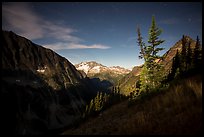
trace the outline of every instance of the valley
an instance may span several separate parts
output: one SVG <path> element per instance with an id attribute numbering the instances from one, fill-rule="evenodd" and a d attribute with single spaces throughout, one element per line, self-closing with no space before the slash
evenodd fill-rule
<path id="1" fill-rule="evenodd" d="M 1 109 L 1 126 L 2 134 L 9 135 L 191 135 L 195 136 L 203 134 L 202 125 L 202 73 L 203 69 L 202 44 L 202 2 L 133 2 L 35 2 L 2 2 L 2 33 L 1 56 L 1 89 L 0 93 Z"/>
<path id="2" fill-rule="evenodd" d="M 137 98 L 135 107 L 131 105 L 131 94 L 136 92 L 137 89 L 136 84 L 139 79 L 141 71 L 143 66 L 136 66 L 131 71 L 120 67 L 107 67 L 99 63 L 93 61 L 89 62 L 83 62 L 74 66 L 65 59 L 52 51 L 35 44 L 24 38 L 18 36 L 12 32 L 3 31 L 4 45 L 2 60 L 3 65 L 2 72 L 2 84 L 3 82 L 2 93 L 3 96 L 9 96 L 1 100 L 10 107 L 6 108 L 5 115 L 9 113 L 6 117 L 14 119 L 16 115 L 22 118 L 14 123 L 9 123 L 9 129 L 15 129 L 16 134 L 40 134 L 55 131 L 57 134 L 63 132 L 62 134 L 151 134 L 166 134 L 171 133 L 180 134 L 187 129 L 190 134 L 196 132 L 200 133 L 200 119 L 201 111 L 200 106 L 202 95 L 202 79 L 198 72 L 196 76 L 192 75 L 188 78 L 183 79 L 181 83 L 181 87 L 177 84 L 173 83 L 169 88 L 162 92 L 143 99 Z M 98 92 L 107 94 L 109 105 L 99 112 L 93 110 L 92 114 L 96 113 L 96 116 L 88 118 L 87 120 L 82 118 L 84 114 L 85 108 Z M 182 44 L 180 40 L 163 55 L 163 60 L 158 61 L 165 65 L 166 72 L 170 71 L 173 58 L 176 54 L 177 49 L 181 50 Z M 195 112 L 197 117 L 192 122 L 187 125 L 193 124 L 195 129 L 189 130 L 185 124 L 190 118 L 191 120 Z M 187 115 L 179 129 L 173 127 L 185 113 Z M 164 115 L 168 116 L 171 112 L 171 117 L 175 117 L 175 121 L 164 126 L 163 123 L 168 123 L 169 117 L 164 118 Z M 189 93 L 186 96 L 184 89 L 190 85 Z M 34 123 L 43 128 L 32 128 Z M 189 38 L 187 39 L 191 41 L 193 48 L 196 42 Z M 174 100 L 170 98 L 175 98 L 175 106 L 169 102 Z M 196 107 L 191 106 L 191 101 L 195 101 Z M 67 130 L 65 127 L 69 127 L 74 124 L 75 126 Z M 149 119 L 154 119 L 154 123 L 149 123 Z M 12 46 L 20 46 L 18 50 Z M 31 121 L 27 124 L 22 121 Z M 159 123 L 160 127 L 154 127 Z M 24 43 L 29 43 L 29 47 Z M 145 132 L 141 129 L 146 128 Z M 17 37 L 14 41 L 13 37 Z M 179 87 L 182 91 L 178 91 Z M 104 94 L 103 98 L 107 98 Z M 29 51 L 24 53 L 24 50 Z M 158 120 L 158 117 L 163 118 Z M 180 106 L 179 104 L 186 104 Z M 192 110 L 194 113 L 190 114 Z M 35 55 L 35 61 L 33 58 Z M 192 96 L 194 93 L 195 97 Z M 15 100 L 10 99 L 15 98 Z M 112 121 L 111 123 L 107 121 Z"/>

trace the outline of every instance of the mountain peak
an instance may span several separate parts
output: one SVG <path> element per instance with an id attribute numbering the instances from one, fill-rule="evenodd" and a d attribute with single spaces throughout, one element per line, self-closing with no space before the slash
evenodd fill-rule
<path id="1" fill-rule="evenodd" d="M 169 70 L 171 67 L 173 58 L 176 54 L 177 50 L 179 51 L 177 52 L 181 52 L 182 48 L 182 38 L 176 42 L 176 43 L 163 55 L 164 59 L 159 61 L 164 65 L 166 70 Z M 190 45 L 193 49 L 195 47 L 196 41 L 189 36 L 185 35 L 183 35 L 184 37 L 187 41 L 188 44 L 190 41 Z"/>
<path id="2" fill-rule="evenodd" d="M 119 75 L 122 74 L 126 74 L 130 72 L 130 70 L 123 68 L 119 66 L 116 66 L 108 67 L 96 62 L 97 61 L 88 61 L 86 62 L 82 62 L 78 64 L 75 65 L 75 67 L 79 70 L 83 70 L 87 75 L 91 74 L 95 74 L 105 72 L 111 72 Z"/>

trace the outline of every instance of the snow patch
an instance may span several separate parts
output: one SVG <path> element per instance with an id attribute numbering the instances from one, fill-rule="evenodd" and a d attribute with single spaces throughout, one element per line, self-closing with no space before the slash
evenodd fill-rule
<path id="1" fill-rule="evenodd" d="M 78 66 L 80 67 L 77 67 L 78 70 L 82 70 L 87 74 L 89 70 L 89 66 L 87 64 L 83 63 Z"/>
<path id="2" fill-rule="evenodd" d="M 16 82 L 20 82 L 19 78 L 18 80 L 17 78 Z"/>
<path id="3" fill-rule="evenodd" d="M 46 68 L 47 70 L 47 66 L 45 66 L 44 69 L 42 67 L 38 67 L 37 72 L 44 73 L 45 71 Z"/>
<path id="4" fill-rule="evenodd" d="M 100 71 L 100 66 L 96 66 L 92 68 L 91 71 L 95 73 L 99 73 Z"/>
<path id="5" fill-rule="evenodd" d="M 43 73 L 46 71 L 43 69 L 39 69 L 36 71 Z"/>

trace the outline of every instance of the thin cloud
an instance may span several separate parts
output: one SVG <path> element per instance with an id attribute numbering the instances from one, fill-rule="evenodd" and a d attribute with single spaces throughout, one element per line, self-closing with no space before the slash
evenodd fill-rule
<path id="1" fill-rule="evenodd" d="M 86 45 L 74 43 L 67 44 L 65 43 L 54 43 L 56 44 L 51 44 L 43 45 L 44 47 L 49 48 L 54 50 L 58 50 L 71 49 L 107 49 L 111 48 L 111 47 L 100 44 Z"/>
<path id="2" fill-rule="evenodd" d="M 132 41 L 136 41 L 137 40 L 137 36 L 133 37 L 129 37 L 127 40 L 127 43 Z"/>
<path id="3" fill-rule="evenodd" d="M 10 30 L 8 29 L 10 29 L 14 31 L 20 35 L 24 36 L 32 40 L 37 39 L 48 37 L 63 41 L 70 42 L 78 42 L 83 41 L 82 39 L 75 36 L 73 36 L 73 32 L 77 32 L 74 29 L 63 26 L 62 24 L 58 25 L 58 24 L 47 21 L 41 17 L 37 15 L 34 11 L 32 11 L 31 5 L 28 4 L 30 3 L 4 3 L 2 6 L 2 13 L 3 21 L 2 19 L 4 29 Z"/>
<path id="4" fill-rule="evenodd" d="M 33 11 L 31 11 L 27 3 L 6 3 L 2 5 L 2 18 L 3 16 L 2 22 L 7 24 L 5 24 L 5 26 L 6 29 L 11 29 L 22 35 L 31 39 L 38 39 L 43 37 L 44 33 L 43 28 L 39 26 L 40 22 L 41 22 L 39 17 L 35 15 Z"/>
<path id="5" fill-rule="evenodd" d="M 180 22 L 179 19 L 175 18 L 168 18 L 170 19 L 165 19 L 158 22 L 160 24 L 171 25 L 178 24 Z"/>
<path id="6" fill-rule="evenodd" d="M 44 45 L 44 46 L 53 50 L 72 49 L 109 49 L 110 47 L 100 44 L 86 45 L 80 44 L 78 43 L 84 41 L 84 40 L 80 38 L 73 35 L 74 32 L 78 32 L 75 29 L 64 26 L 62 22 L 56 23 L 57 22 L 54 23 L 44 19 L 36 14 L 32 9 L 30 4 L 28 3 L 4 3 L 2 6 L 2 13 L 3 19 L 2 21 L 3 25 L 3 29 L 10 30 L 11 30 L 27 38 L 32 40 L 36 39 L 49 38 L 55 39 L 60 41 L 62 42 L 57 43 Z"/>
<path id="7" fill-rule="evenodd" d="M 78 42 L 83 41 L 82 39 L 72 35 L 73 32 L 77 32 L 78 31 L 71 28 L 63 27 L 61 24 L 60 26 L 52 23 L 48 21 L 44 21 L 46 22 L 41 26 L 48 32 L 48 36 L 56 39 L 68 42 Z"/>

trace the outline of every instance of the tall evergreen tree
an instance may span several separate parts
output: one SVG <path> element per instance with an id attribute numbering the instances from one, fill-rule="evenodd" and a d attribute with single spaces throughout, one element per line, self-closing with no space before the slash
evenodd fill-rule
<path id="1" fill-rule="evenodd" d="M 159 47 L 156 47 L 164 42 L 164 40 L 160 40 L 158 36 L 162 33 L 162 30 L 157 27 L 156 24 L 155 18 L 156 17 L 152 16 L 152 24 L 149 31 L 149 35 L 148 44 L 149 42 L 150 46 L 148 46 L 151 52 L 150 53 L 151 56 L 155 59 L 161 58 L 161 56 L 158 56 L 158 52 L 164 49 L 165 48 L 157 48 Z"/>
<path id="2" fill-rule="evenodd" d="M 195 68 L 198 68 L 201 64 L 201 58 L 202 60 L 200 45 L 200 41 L 198 36 L 197 35 L 196 43 L 193 54 L 193 64 Z"/>
<path id="3" fill-rule="evenodd" d="M 174 79 L 178 72 L 180 68 L 180 58 L 178 50 L 178 48 L 176 54 L 173 58 L 172 67 L 170 72 L 168 76 L 168 80 L 170 80 Z"/>
<path id="4" fill-rule="evenodd" d="M 186 60 L 187 70 L 191 69 L 192 61 L 192 50 L 190 44 L 191 46 L 191 42 L 188 43 L 187 51 Z"/>
<path id="5" fill-rule="evenodd" d="M 181 64 L 181 70 L 180 68 L 181 73 L 185 72 L 186 70 L 187 65 L 186 64 L 186 60 L 187 50 L 186 45 L 187 47 L 187 41 L 186 36 L 183 35 L 182 40 L 182 44 L 181 57 L 181 62 L 182 66 Z"/>
<path id="6" fill-rule="evenodd" d="M 95 104 L 94 108 L 95 106 L 95 111 L 100 111 L 102 107 L 101 105 L 101 101 L 100 98 L 101 100 L 100 96 L 100 92 L 99 91 L 94 99 L 94 106 Z"/>
<path id="7" fill-rule="evenodd" d="M 158 55 L 158 52 L 164 49 L 162 48 L 157 47 L 165 41 L 158 38 L 162 31 L 156 25 L 155 17 L 153 15 L 152 17 L 152 21 L 151 26 L 149 30 L 149 37 L 148 41 L 149 45 L 145 45 L 143 41 L 141 36 L 140 29 L 138 29 L 138 45 L 139 45 L 141 50 L 140 54 L 143 54 L 138 57 L 143 58 L 145 62 L 141 73 L 141 86 L 140 90 L 143 91 L 149 91 L 153 89 L 154 89 L 160 85 L 160 83 L 162 80 L 163 75 L 161 69 L 162 71 L 163 66 L 160 66 L 162 65 L 158 63 L 158 60 L 162 59 L 162 57 Z"/>

